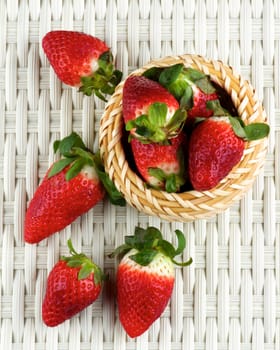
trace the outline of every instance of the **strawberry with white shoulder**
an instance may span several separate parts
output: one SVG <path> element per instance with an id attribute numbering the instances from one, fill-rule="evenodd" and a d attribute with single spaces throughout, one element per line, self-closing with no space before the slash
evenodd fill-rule
<path id="1" fill-rule="evenodd" d="M 74 87 L 78 87 L 80 91 L 89 96 L 93 93 L 101 99 L 106 101 L 106 94 L 112 95 L 116 86 L 120 81 L 122 77 L 122 73 L 114 68 L 113 56 L 106 43 L 98 38 L 82 32 L 62 30 L 56 30 L 48 32 L 43 38 L 42 43 L 43 49 L 52 67 L 60 80 L 66 84 Z"/>
<path id="2" fill-rule="evenodd" d="M 185 262 L 178 262 L 174 258 L 183 253 L 186 243 L 183 233 L 179 230 L 175 231 L 178 241 L 178 247 L 175 249 L 172 244 L 163 239 L 161 232 L 156 227 L 149 227 L 145 229 L 136 226 L 134 236 L 125 236 L 125 243 L 116 249 L 113 254 L 123 256 L 118 267 L 117 274 L 117 299 L 120 322 L 129 336 L 133 338 L 141 335 L 159 318 L 165 309 L 170 299 L 173 290 L 175 278 L 174 265 L 183 266 L 189 266 L 192 262 L 191 258 Z"/>
<path id="3" fill-rule="evenodd" d="M 179 135 L 170 139 L 168 144 L 152 143 L 143 143 L 136 138 L 132 138 L 130 143 L 133 156 L 137 169 L 139 173 L 147 184 L 155 189 L 164 190 L 170 193 L 175 192 L 179 192 L 182 186 L 185 184 L 187 175 L 186 169 L 185 154 L 187 151 L 187 135 L 182 131 Z"/>
<path id="4" fill-rule="evenodd" d="M 143 76 L 131 76 L 126 79 L 123 89 L 123 116 L 126 128 L 126 130 L 130 133 L 129 138 L 135 137 L 143 143 L 168 143 L 169 139 L 178 135 L 182 129 L 186 118 L 186 112 L 180 109 L 177 101 L 174 96 L 158 83 Z"/>
<path id="5" fill-rule="evenodd" d="M 51 165 L 30 202 L 25 215 L 24 232 L 25 241 L 29 243 L 37 243 L 54 233 L 61 230 L 71 223 L 77 218 L 88 211 L 104 198 L 106 191 L 112 204 L 121 205 L 125 205 L 125 201 L 105 172 L 98 152 L 94 154 L 88 150 L 79 135 L 74 132 L 62 140 L 54 142 L 54 151 L 61 154 L 62 158 Z"/>

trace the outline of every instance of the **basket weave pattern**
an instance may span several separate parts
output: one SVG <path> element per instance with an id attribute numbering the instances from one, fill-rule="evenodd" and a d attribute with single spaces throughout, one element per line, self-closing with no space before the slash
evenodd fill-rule
<path id="1" fill-rule="evenodd" d="M 244 193 L 250 189 L 264 163 L 267 147 L 267 140 L 264 139 L 246 143 L 244 155 L 240 162 L 220 184 L 213 189 L 204 192 L 192 191 L 181 193 L 170 193 L 147 188 L 142 180 L 131 169 L 127 161 L 122 145 L 123 128 L 122 111 L 122 97 L 123 83 L 121 83 L 110 100 L 101 120 L 100 137 L 100 147 L 107 171 L 119 190 L 123 193 L 126 199 L 132 206 L 149 215 L 155 215 L 169 221 L 188 221 L 200 218 L 210 217 L 226 209 L 235 201 L 241 198 Z M 140 75 L 146 70 L 154 66 L 165 67 L 182 62 L 187 67 L 198 69 L 210 76 L 212 80 L 226 90 L 243 121 L 247 124 L 255 122 L 266 122 L 265 112 L 255 96 L 253 89 L 248 82 L 233 71 L 233 69 L 219 61 L 210 61 L 200 56 L 187 54 L 180 56 L 172 56 L 153 61 L 131 74 Z"/>

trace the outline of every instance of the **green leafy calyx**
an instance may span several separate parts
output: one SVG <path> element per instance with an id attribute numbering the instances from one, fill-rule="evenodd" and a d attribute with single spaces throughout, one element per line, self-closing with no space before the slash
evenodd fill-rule
<path id="1" fill-rule="evenodd" d="M 269 133 L 270 129 L 269 125 L 265 123 L 253 123 L 246 125 L 244 123 L 241 118 L 229 116 L 229 120 L 234 131 L 237 136 L 245 140 L 246 141 L 251 141 L 261 139 L 267 137 Z"/>
<path id="2" fill-rule="evenodd" d="M 253 123 L 246 125 L 245 124 L 240 117 L 231 116 L 229 112 L 221 106 L 219 99 L 215 100 L 207 101 L 206 105 L 208 109 L 212 110 L 214 113 L 213 117 L 227 118 L 230 123 L 235 134 L 240 138 L 246 141 L 251 141 L 261 139 L 267 137 L 270 131 L 269 125 L 265 123 Z M 196 118 L 198 122 L 205 120 L 205 118 Z"/>
<path id="3" fill-rule="evenodd" d="M 217 116 L 228 116 L 230 115 L 228 111 L 224 108 L 221 105 L 219 99 L 215 99 L 217 100 L 210 100 L 206 102 L 206 108 L 212 110 L 214 114 L 212 115 Z"/>
<path id="4" fill-rule="evenodd" d="M 127 122 L 126 125 L 126 131 L 134 131 L 131 133 L 131 137 L 135 137 L 144 143 L 148 143 L 152 142 L 164 144 L 169 144 L 168 139 L 177 136 L 183 128 L 187 115 L 185 110 L 179 109 L 175 111 L 174 115 L 169 118 L 168 115 L 168 108 L 166 104 L 159 102 L 155 102 L 150 105 L 146 114 L 141 115 L 134 119 Z"/>
<path id="5" fill-rule="evenodd" d="M 160 181 L 162 183 L 164 183 L 164 188 L 166 192 L 171 193 L 177 192 L 179 191 L 181 186 L 185 183 L 185 181 L 184 177 L 179 174 L 173 174 L 175 173 L 167 174 L 161 169 L 159 168 L 154 168 L 150 167 L 152 168 L 148 168 L 148 171 L 149 175 L 154 177 Z"/>
<path id="6" fill-rule="evenodd" d="M 97 153 L 93 155 L 94 164 L 96 172 L 104 187 L 109 197 L 110 202 L 115 205 L 121 206 L 125 206 L 126 202 L 124 198 L 120 192 L 117 189 L 107 173 L 105 171 L 103 163 L 101 159 L 100 154 L 98 151 Z"/>
<path id="7" fill-rule="evenodd" d="M 93 275 L 95 285 L 98 285 L 102 283 L 102 281 L 106 279 L 106 277 L 101 268 L 94 263 L 84 254 L 82 253 L 77 253 L 74 248 L 70 239 L 67 242 L 70 254 L 72 255 L 68 256 L 63 256 L 61 259 L 66 262 L 69 267 L 76 268 L 80 268 L 78 275 L 78 280 L 87 279 L 92 273 Z"/>
<path id="8" fill-rule="evenodd" d="M 173 263 L 179 266 L 186 266 L 192 264 L 192 258 L 184 262 L 179 262 L 173 259 L 177 256 L 182 254 L 186 246 L 186 242 L 184 234 L 179 230 L 174 230 L 178 241 L 178 245 L 176 249 L 170 242 L 163 239 L 162 233 L 156 228 L 151 226 L 146 229 L 140 227 L 136 227 L 135 230 L 134 235 L 125 237 L 125 243 L 119 247 L 114 251 L 112 255 L 124 255 L 132 249 L 136 249 L 137 253 L 129 256 L 130 258 L 140 265 L 145 266 L 149 265 L 155 257 L 159 252 L 171 259 Z"/>
<path id="9" fill-rule="evenodd" d="M 78 90 L 88 96 L 94 94 L 102 100 L 107 102 L 105 95 L 109 94 L 111 96 L 114 92 L 116 87 L 122 79 L 122 73 L 118 70 L 114 70 L 113 57 L 112 53 L 109 50 L 100 56 L 97 62 L 98 64 L 98 68 L 93 74 L 89 76 L 81 77 L 81 81 L 82 85 Z"/>
<path id="10" fill-rule="evenodd" d="M 66 180 L 70 180 L 76 176 L 82 169 L 85 165 L 89 165 L 93 166 L 92 155 L 87 149 L 80 136 L 73 132 L 68 136 L 60 140 L 55 141 L 53 147 L 55 153 L 59 153 L 62 157 L 61 159 L 54 163 L 51 169 L 48 174 L 49 179 L 59 173 L 67 167 L 69 167 L 66 173 Z"/>
<path id="11" fill-rule="evenodd" d="M 178 152 L 177 153 L 177 158 L 179 162 L 179 172 L 177 173 L 167 173 L 160 168 L 152 167 L 148 168 L 148 171 L 149 175 L 154 177 L 160 181 L 163 185 L 166 192 L 170 193 L 174 193 L 179 191 L 181 187 L 185 184 L 186 179 L 185 164 L 185 158 L 184 153 L 182 148 L 179 148 Z M 159 190 L 162 188 L 158 188 Z"/>

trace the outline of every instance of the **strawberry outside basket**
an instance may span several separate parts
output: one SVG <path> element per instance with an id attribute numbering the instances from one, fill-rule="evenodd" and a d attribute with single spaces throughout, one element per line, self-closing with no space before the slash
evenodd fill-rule
<path id="1" fill-rule="evenodd" d="M 223 180 L 213 189 L 201 192 L 192 190 L 180 193 L 170 193 L 148 188 L 140 177 L 133 170 L 124 150 L 122 139 L 124 132 L 124 124 L 122 116 L 122 94 L 124 82 L 121 82 L 107 104 L 100 122 L 99 142 L 101 155 L 106 171 L 115 184 L 118 190 L 122 193 L 129 204 L 144 213 L 169 221 L 189 222 L 198 219 L 210 217 L 229 208 L 233 203 L 241 198 L 252 186 L 264 163 L 267 150 L 267 138 L 254 141 L 246 142 L 244 154 L 241 160 Z M 210 76 L 211 80 L 223 88 L 231 98 L 234 106 L 245 124 L 267 121 L 266 115 L 261 103 L 257 99 L 252 86 L 231 68 L 220 61 L 209 60 L 201 56 L 187 54 L 179 56 L 170 56 L 150 62 L 141 68 L 135 71 L 130 75 L 140 75 L 146 70 L 152 67 L 165 67 L 179 63 L 183 63 L 187 67 L 197 69 Z"/>

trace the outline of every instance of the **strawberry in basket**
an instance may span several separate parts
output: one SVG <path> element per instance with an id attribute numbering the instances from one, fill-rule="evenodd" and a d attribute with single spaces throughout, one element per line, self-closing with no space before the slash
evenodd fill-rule
<path id="1" fill-rule="evenodd" d="M 185 183 L 186 182 L 185 153 L 187 152 L 186 137 L 185 133 L 181 132 L 179 135 L 169 140 L 169 144 L 151 143 L 143 143 L 135 138 L 131 138 L 131 149 L 135 163 L 139 172 L 147 184 L 154 188 L 162 189 L 168 192 L 178 192 Z"/>
<path id="2" fill-rule="evenodd" d="M 133 338 L 141 335 L 159 318 L 165 309 L 170 299 L 173 290 L 175 278 L 174 269 L 174 264 L 181 266 L 186 266 L 192 263 L 192 258 L 185 262 L 177 262 L 174 258 L 178 255 L 182 254 L 186 244 L 185 238 L 182 232 L 178 230 L 175 231 L 178 239 L 178 246 L 176 250 L 168 241 L 164 240 L 160 231 L 154 227 L 149 227 L 146 229 L 136 227 L 134 236 L 125 236 L 125 243 L 116 249 L 113 254 L 123 256 L 118 267 L 117 274 L 117 299 L 120 321 L 128 335 Z"/>
<path id="3" fill-rule="evenodd" d="M 119 83 L 122 77 L 122 73 L 118 70 L 114 70 L 113 58 L 112 54 L 106 44 L 100 39 L 84 33 L 73 31 L 58 30 L 49 32 L 43 37 L 42 44 L 44 51 L 50 63 L 58 77 L 61 81 L 70 86 L 79 87 L 79 91 L 89 96 L 93 93 L 101 99 L 106 101 L 105 95 L 113 93 L 117 84 Z"/>
<path id="4" fill-rule="evenodd" d="M 191 134 L 190 138 L 188 154 L 188 165 L 190 181 L 194 189 L 199 191 L 208 190 L 216 186 L 223 178 L 227 176 L 232 169 L 242 158 L 245 146 L 245 142 L 260 139 L 267 136 L 269 132 L 269 126 L 264 123 L 253 123 L 245 126 L 241 119 L 227 115 L 212 117 L 198 123 Z"/>
<path id="5" fill-rule="evenodd" d="M 50 327 L 54 327 L 71 318 L 93 303 L 99 297 L 102 287 L 102 283 L 105 278 L 105 276 L 99 266 L 92 262 L 87 256 L 82 253 L 76 253 L 70 240 L 68 240 L 68 245 L 71 255 L 67 257 L 63 257 L 55 264 L 48 277 L 46 291 L 42 306 L 42 317 L 45 324 Z"/>
<path id="6" fill-rule="evenodd" d="M 168 143 L 168 139 L 177 135 L 181 130 L 184 124 L 186 117 L 186 112 L 178 107 L 180 106 L 174 96 L 158 83 L 142 76 L 131 76 L 127 78 L 123 88 L 123 116 L 126 126 L 126 130 L 130 132 L 130 137 L 134 137 L 145 143 L 155 142 L 158 143 Z"/>
<path id="7" fill-rule="evenodd" d="M 154 67 L 148 70 L 144 73 L 144 76 L 159 82 L 164 87 L 179 101 L 181 108 L 185 108 L 187 111 L 187 121 L 188 123 L 196 117 L 211 117 L 214 113 L 207 105 L 208 101 L 218 100 L 219 97 L 214 86 L 208 76 L 198 70 L 188 67 L 186 67 L 182 64 L 178 64 L 163 68 Z"/>
<path id="8" fill-rule="evenodd" d="M 37 243 L 54 233 L 64 228 L 71 223 L 77 218 L 89 210 L 102 200 L 106 190 L 112 203 L 120 205 L 124 205 L 125 201 L 115 187 L 104 170 L 98 153 L 94 154 L 89 151 L 78 134 L 74 133 L 60 141 L 54 142 L 54 150 L 59 151 L 64 157 L 53 164 L 49 169 L 43 180 L 37 189 L 30 203 L 25 216 L 24 233 L 25 241 L 29 243 Z"/>
<path id="9" fill-rule="evenodd" d="M 166 134 L 165 144 L 169 144 L 170 148 L 155 144 L 154 140 L 148 141 L 138 136 L 140 142 L 151 143 L 147 145 L 142 145 L 134 140 L 132 144 L 132 152 L 139 172 L 148 184 L 170 192 L 178 192 L 188 177 L 193 188 L 200 191 L 208 190 L 216 186 L 232 169 L 242 158 L 245 146 L 245 141 L 266 137 L 270 131 L 268 125 L 263 123 L 256 123 L 245 126 L 239 118 L 230 116 L 229 111 L 222 106 L 229 106 L 231 111 L 235 111 L 228 98 L 223 101 L 221 97 L 225 97 L 222 89 L 215 87 L 208 76 L 199 71 L 181 64 L 177 64 L 166 68 L 154 67 L 144 72 L 142 79 L 148 79 L 150 83 L 159 84 L 166 89 L 180 104 L 174 115 L 185 110 L 187 118 L 182 118 L 174 140 L 172 133 Z M 175 162 L 170 162 L 167 168 L 167 160 L 178 139 L 187 143 L 186 134 L 188 138 L 188 152 L 184 146 L 183 151 L 187 160 L 187 170 L 183 170 L 183 162 L 180 163 L 177 152 L 177 165 L 181 164 L 179 174 L 176 170 Z M 161 110 L 162 106 L 155 102 L 149 107 L 148 114 L 156 126 L 162 118 L 154 116 L 166 115 Z M 138 126 L 136 133 L 148 134 L 147 125 L 149 125 L 145 114 L 135 119 L 131 125 Z M 123 99 L 125 120 L 126 118 L 126 110 L 132 108 L 129 104 L 130 100 L 126 98 L 124 89 Z M 151 95 L 152 91 L 147 90 L 144 83 L 143 89 L 135 89 L 142 96 Z M 158 164 L 154 160 L 155 150 L 158 150 Z M 131 79 L 128 85 L 133 92 Z M 168 167 L 170 173 L 165 171 Z"/>

